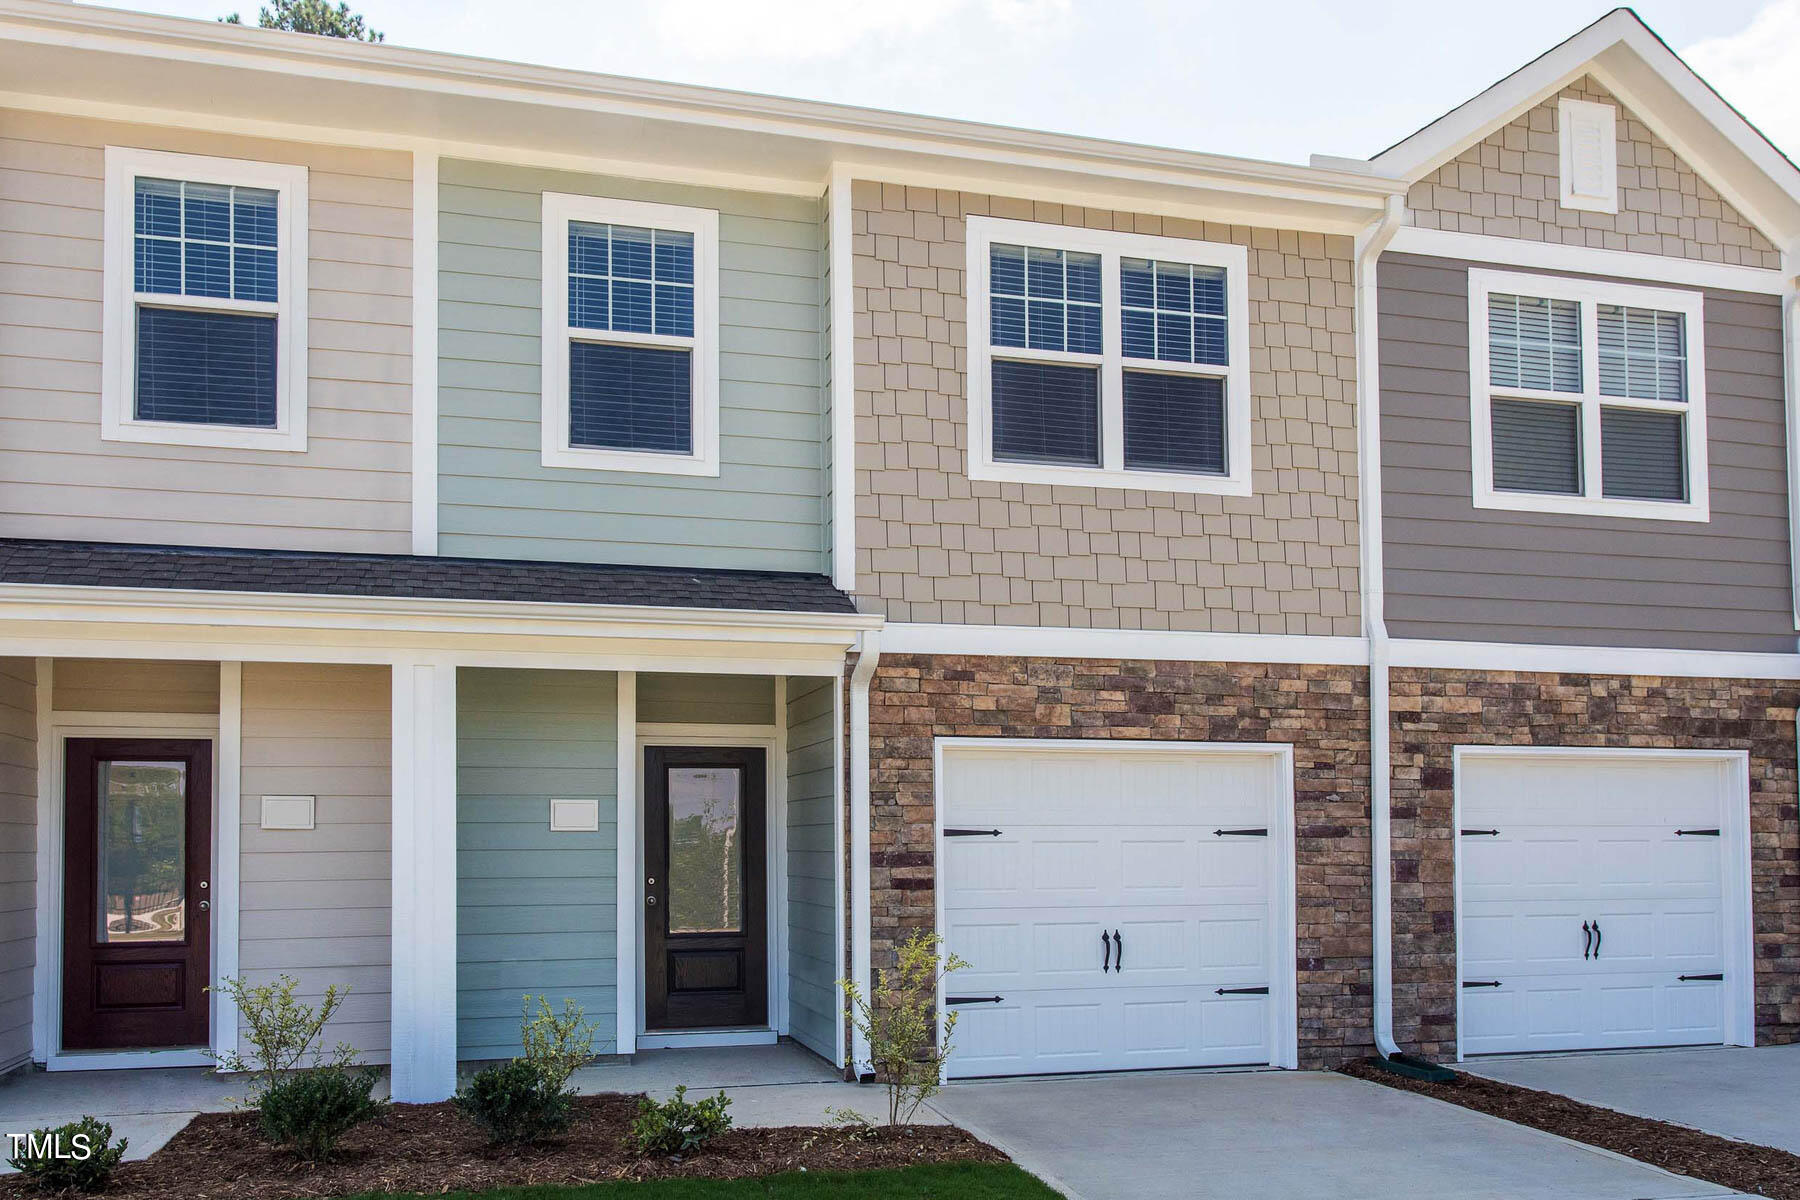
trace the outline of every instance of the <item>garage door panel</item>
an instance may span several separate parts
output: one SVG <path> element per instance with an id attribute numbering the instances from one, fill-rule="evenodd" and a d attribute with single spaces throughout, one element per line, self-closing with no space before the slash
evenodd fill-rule
<path id="1" fill-rule="evenodd" d="M 1539 759 L 1464 758 L 1459 769 L 1459 900 L 1462 983 L 1500 985 L 1460 988 L 1461 1045 L 1467 1054 L 1712 1043 L 1724 1040 L 1724 989 L 1719 983 L 1681 982 L 1680 975 L 1723 973 L 1725 959 L 1722 839 L 1705 832 L 1722 828 L 1725 769 L 1721 761 L 1607 756 L 1590 759 L 1567 754 Z"/>
<path id="2" fill-rule="evenodd" d="M 1062 922 L 1042 921 L 1033 923 L 1031 935 L 1032 952 L 1029 969 L 1030 982 L 1023 980 L 1013 986 L 1060 987 L 1069 978 L 1086 980 L 1103 957 L 1102 924 L 1094 919 Z"/>
<path id="3" fill-rule="evenodd" d="M 1200 970 L 1213 974 L 1232 973 L 1241 976 L 1267 975 L 1269 968 L 1268 955 L 1270 938 L 1266 910 L 1235 917 L 1221 913 L 1199 924 L 1197 932 L 1199 945 L 1198 964 Z"/>

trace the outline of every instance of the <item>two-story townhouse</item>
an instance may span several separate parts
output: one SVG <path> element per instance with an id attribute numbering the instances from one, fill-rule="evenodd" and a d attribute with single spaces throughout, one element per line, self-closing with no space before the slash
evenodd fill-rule
<path id="1" fill-rule="evenodd" d="M 1476 993 L 1490 1022 L 1576 992 L 1550 1023 L 1654 993 L 1660 1041 L 1787 1038 L 1796 1018 L 1781 961 L 1794 941 L 1794 654 L 1786 420 L 1794 171 L 1623 12 L 1373 162 L 1262 163 L 24 0 L 0 8 L 0 635 L 6 847 L 0 853 L 0 1061 L 69 1070 L 192 1062 L 238 1041 L 235 1012 L 201 988 L 231 976 L 353 985 L 336 1032 L 391 1066 L 398 1098 L 441 1099 L 462 1063 L 510 1054 L 522 992 L 582 1002 L 611 1053 L 792 1039 L 851 1072 L 867 1060 L 841 1016 L 836 979 L 866 979 L 910 930 L 935 929 L 973 966 L 941 1000 L 963 1012 L 957 1075 L 1215 1064 L 1321 1065 L 1392 1043 L 1452 1054 L 1456 1001 L 1499 946 L 1574 906 L 1590 956 Z M 1616 214 L 1562 202 L 1557 95 L 1615 107 Z M 1697 1021 L 1694 997 L 1734 995 L 1753 920 L 1761 972 L 1753 1023 Z M 1594 890 L 1504 891 L 1548 861 L 1613 862 Z M 1642 911 L 1688 941 L 1645 950 Z M 1505 759 L 1486 745 L 1607 749 Z M 1699 974 L 1673 988 L 1608 972 Z"/>

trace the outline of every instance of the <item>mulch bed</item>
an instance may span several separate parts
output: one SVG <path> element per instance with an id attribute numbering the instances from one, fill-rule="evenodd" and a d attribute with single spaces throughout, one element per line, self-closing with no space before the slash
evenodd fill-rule
<path id="1" fill-rule="evenodd" d="M 1461 1073 L 1449 1083 L 1432 1083 L 1403 1078 L 1360 1061 L 1339 1067 L 1342 1073 L 1403 1090 L 1412 1091 L 1624 1155 L 1668 1171 L 1777 1200 L 1800 1200 L 1800 1156 L 1778 1149 L 1743 1142 L 1660 1121 L 1629 1115 L 1559 1095 Z"/>
<path id="2" fill-rule="evenodd" d="M 959 1162 L 1004 1163 L 1008 1157 L 958 1128 L 920 1126 L 904 1132 L 882 1128 L 866 1139 L 837 1130 L 800 1127 L 736 1129 L 720 1136 L 678 1160 L 640 1155 L 627 1139 L 639 1097 L 613 1094 L 579 1098 L 574 1126 L 559 1140 L 521 1149 L 498 1150 L 449 1103 L 396 1106 L 344 1137 L 332 1162 L 319 1166 L 301 1163 L 261 1140 L 253 1113 L 202 1114 L 147 1160 L 122 1165 L 104 1195 L 111 1199 L 292 1200 L 380 1191 L 434 1193 L 524 1185 L 683 1177 L 740 1178 L 800 1170 L 857 1170 Z M 33 1195 L 19 1177 L 0 1178 L 0 1196 Z"/>

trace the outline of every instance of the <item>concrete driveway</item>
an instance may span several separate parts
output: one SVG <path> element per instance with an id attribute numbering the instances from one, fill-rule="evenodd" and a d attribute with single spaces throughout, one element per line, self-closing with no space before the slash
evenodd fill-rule
<path id="1" fill-rule="evenodd" d="M 934 1103 L 941 1113 L 1010 1153 L 1022 1165 L 1077 1200 L 1225 1197 L 1273 1200 L 1651 1200 L 1734 1195 L 1730 1191 L 1439 1101 L 1335 1074 L 1308 1072 L 1158 1073 L 950 1085 Z"/>
<path id="2" fill-rule="evenodd" d="M 1481 1060 L 1463 1064 L 1463 1070 L 1522 1086 L 1559 1093 L 1581 1101 L 1800 1154 L 1800 1045 L 1754 1048 L 1717 1047 L 1683 1050 L 1627 1051 Z"/>

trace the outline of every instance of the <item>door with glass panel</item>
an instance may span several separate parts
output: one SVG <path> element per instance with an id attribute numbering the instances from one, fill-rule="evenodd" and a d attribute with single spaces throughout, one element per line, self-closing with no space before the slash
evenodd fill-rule
<path id="1" fill-rule="evenodd" d="M 207 987 L 210 965 L 211 746 L 207 741 L 167 740 L 68 739 L 65 764 L 63 1048 L 73 1050 L 204 1046 L 208 1043 Z"/>
<path id="2" fill-rule="evenodd" d="M 645 852 L 644 875 L 646 1028 L 655 1031 L 766 1025 L 767 981 L 765 883 L 765 753 L 756 749 L 652 747 L 645 751 Z"/>

